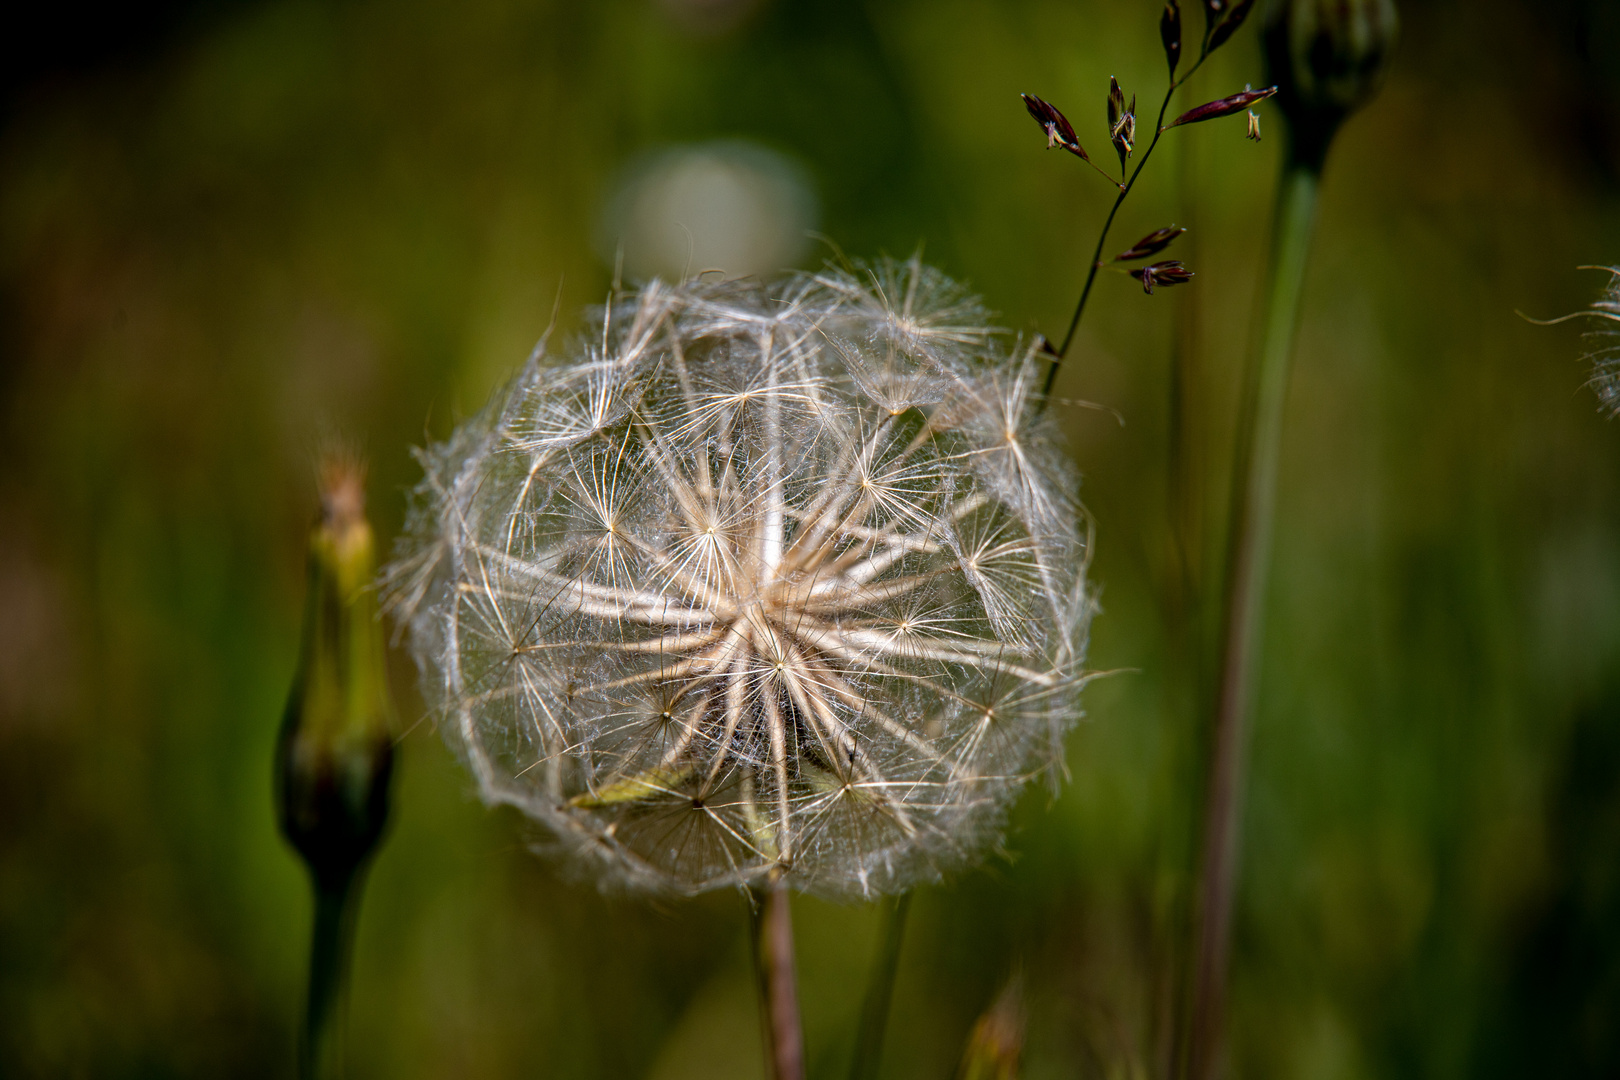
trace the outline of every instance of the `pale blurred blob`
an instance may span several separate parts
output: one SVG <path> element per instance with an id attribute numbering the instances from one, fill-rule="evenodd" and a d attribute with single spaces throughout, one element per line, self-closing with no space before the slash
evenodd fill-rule
<path id="1" fill-rule="evenodd" d="M 606 208 L 598 245 L 602 257 L 611 264 L 622 256 L 624 276 L 641 281 L 656 276 L 671 281 L 714 270 L 729 278 L 769 274 L 793 266 L 805 255 L 817 217 L 816 199 L 807 173 L 787 157 L 757 144 L 740 141 L 723 141 L 656 151 L 630 165 Z"/>
<path id="2" fill-rule="evenodd" d="M 690 35 L 702 39 L 711 39 L 725 36 L 739 29 L 763 4 L 758 0 L 657 0 L 659 6 L 674 24 Z"/>

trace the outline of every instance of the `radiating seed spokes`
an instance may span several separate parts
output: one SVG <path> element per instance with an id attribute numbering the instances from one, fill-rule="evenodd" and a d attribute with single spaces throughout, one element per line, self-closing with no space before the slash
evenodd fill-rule
<path id="1" fill-rule="evenodd" d="M 832 892 L 897 888 L 975 851 L 1013 790 L 1052 762 L 1046 733 L 1071 721 L 1088 607 L 1070 475 L 1032 429 L 1033 353 L 1001 350 L 976 301 L 916 261 L 877 267 L 866 284 L 835 271 L 791 282 L 774 298 L 756 285 L 655 285 L 614 302 L 600 337 L 572 369 L 530 365 L 462 459 L 431 453 L 417 543 L 441 557 L 442 593 L 422 586 L 424 555 L 401 561 L 402 603 L 422 597 L 413 619 L 455 736 L 488 799 L 515 804 L 548 825 L 576 854 L 622 884 L 689 891 L 785 871 L 802 886 Z"/>

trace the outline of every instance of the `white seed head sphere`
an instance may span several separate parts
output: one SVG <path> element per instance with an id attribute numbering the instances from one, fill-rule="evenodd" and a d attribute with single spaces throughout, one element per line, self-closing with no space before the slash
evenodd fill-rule
<path id="1" fill-rule="evenodd" d="M 1090 610 L 1076 476 L 1030 407 L 1043 365 L 1031 349 L 1007 347 L 962 289 L 914 260 L 776 282 L 650 284 L 609 304 L 595 333 L 559 366 L 538 354 L 482 414 L 423 456 L 427 471 L 389 587 L 405 619 L 443 726 L 489 803 L 513 805 L 543 825 L 574 867 L 608 887 L 683 893 L 755 883 L 774 871 L 800 890 L 846 896 L 899 890 L 969 862 L 997 837 L 1006 805 L 1029 777 L 1061 767 L 1063 737 L 1075 717 Z"/>

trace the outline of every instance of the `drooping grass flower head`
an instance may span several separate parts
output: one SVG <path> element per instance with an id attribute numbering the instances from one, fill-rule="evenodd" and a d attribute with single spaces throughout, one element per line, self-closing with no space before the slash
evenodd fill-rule
<path id="1" fill-rule="evenodd" d="M 488 802 L 513 805 L 543 825 L 576 866 L 609 886 L 688 893 L 780 875 L 801 890 L 844 895 L 897 890 L 965 863 L 995 838 L 1006 803 L 1030 776 L 1061 767 L 1062 738 L 1074 717 L 1090 603 L 1075 476 L 1030 407 L 1042 366 L 1033 350 L 1009 347 L 962 289 L 915 261 L 777 282 L 657 283 L 613 298 L 594 333 L 559 364 L 538 354 L 482 414 L 428 453 L 405 552 L 391 570 L 391 586 L 446 730 Z"/>

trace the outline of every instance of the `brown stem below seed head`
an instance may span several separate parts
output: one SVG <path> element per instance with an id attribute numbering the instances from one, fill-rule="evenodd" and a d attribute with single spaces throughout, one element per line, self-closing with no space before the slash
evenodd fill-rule
<path id="1" fill-rule="evenodd" d="M 755 896 L 755 954 L 763 1014 L 763 1025 L 772 1080 L 805 1080 L 804 1050 L 796 983 L 796 969 L 789 892 L 778 871 Z"/>

